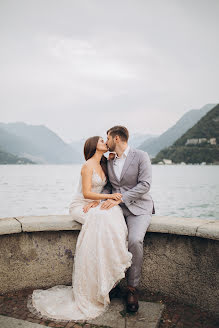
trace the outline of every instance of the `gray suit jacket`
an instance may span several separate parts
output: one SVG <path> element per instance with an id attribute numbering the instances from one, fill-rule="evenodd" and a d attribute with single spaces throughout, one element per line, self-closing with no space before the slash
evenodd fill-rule
<path id="1" fill-rule="evenodd" d="M 155 213 L 153 200 L 149 192 L 152 180 L 152 173 L 151 162 L 148 153 L 141 150 L 135 149 L 131 147 L 129 151 L 122 170 L 120 180 L 118 180 L 114 171 L 113 164 L 113 159 L 107 161 L 107 165 L 109 181 L 101 193 L 121 193 L 122 195 L 123 201 L 127 207 L 134 215 L 149 214 Z"/>

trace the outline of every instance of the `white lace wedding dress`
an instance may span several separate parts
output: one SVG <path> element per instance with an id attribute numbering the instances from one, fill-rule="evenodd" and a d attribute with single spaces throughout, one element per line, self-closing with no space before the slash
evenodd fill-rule
<path id="1" fill-rule="evenodd" d="M 72 280 L 72 286 L 59 285 L 45 290 L 34 290 L 28 301 L 28 307 L 30 311 L 41 316 L 43 318 L 62 321 L 84 321 L 95 318 L 107 310 L 110 302 L 109 295 L 110 290 L 125 276 L 125 271 L 131 266 L 132 260 L 132 255 L 128 250 L 128 243 L 127 238 L 128 232 L 122 210 L 118 205 L 108 210 L 100 210 L 100 204 L 96 207 L 91 209 L 86 213 L 83 212 L 83 206 L 92 200 L 84 199 L 82 192 L 82 185 L 80 177 L 77 191 L 71 203 L 69 210 L 73 220 L 82 223 L 82 227 L 77 240 L 73 269 Z M 100 193 L 106 183 L 106 179 L 103 181 L 94 169 L 92 177 L 92 191 Z"/>

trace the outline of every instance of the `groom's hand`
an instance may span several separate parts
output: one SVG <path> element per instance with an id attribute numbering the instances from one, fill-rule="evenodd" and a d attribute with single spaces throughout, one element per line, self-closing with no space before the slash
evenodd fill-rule
<path id="1" fill-rule="evenodd" d="M 101 207 L 99 208 L 103 210 L 105 209 L 107 210 L 117 205 L 122 201 L 120 200 L 116 201 L 112 199 L 107 199 L 109 200 L 103 201 Z"/>

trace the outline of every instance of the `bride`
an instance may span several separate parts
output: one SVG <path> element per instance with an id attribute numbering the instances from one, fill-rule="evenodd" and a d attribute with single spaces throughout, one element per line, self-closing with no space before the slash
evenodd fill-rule
<path id="1" fill-rule="evenodd" d="M 112 288 L 116 286 L 121 279 L 125 277 L 125 271 L 131 266 L 132 260 L 132 255 L 128 250 L 128 240 L 127 242 L 128 231 L 123 214 L 122 210 L 119 205 L 106 210 L 100 209 L 101 204 L 101 200 L 110 199 L 119 200 L 122 195 L 118 193 L 110 194 L 100 194 L 108 179 L 107 175 L 106 158 L 103 154 L 109 150 L 102 137 L 96 136 L 90 138 L 85 142 L 84 149 L 85 162 L 82 167 L 77 192 L 76 192 L 70 205 L 69 212 L 73 220 L 80 222 L 82 227 L 77 240 L 76 249 L 74 259 L 72 278 L 72 286 L 59 285 L 45 290 L 34 290 L 28 305 L 29 309 L 36 314 L 40 314 L 43 318 L 55 320 L 82 321 L 90 320 L 95 318 L 107 310 L 110 303 L 109 293 Z"/>

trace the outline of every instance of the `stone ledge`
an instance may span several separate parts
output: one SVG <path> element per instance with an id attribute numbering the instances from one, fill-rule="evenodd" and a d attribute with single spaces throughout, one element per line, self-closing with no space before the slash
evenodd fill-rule
<path id="1" fill-rule="evenodd" d="M 0 218 L 0 235 L 9 234 L 18 233 L 22 232 L 21 225 L 16 218 Z"/>
<path id="2" fill-rule="evenodd" d="M 216 220 L 216 222 L 212 220 L 209 220 L 209 222 L 207 222 L 204 224 L 198 227 L 196 234 L 196 236 L 204 238 L 212 239 L 217 240 L 219 240 L 219 220 Z"/>
<path id="3" fill-rule="evenodd" d="M 49 215 L 47 216 L 33 216 L 17 217 L 17 219 L 20 223 L 22 227 L 22 231 L 24 232 L 43 231 L 50 231 L 71 230 L 80 230 L 81 228 L 81 224 L 73 220 L 72 219 L 70 215 Z"/>
<path id="4" fill-rule="evenodd" d="M 147 232 L 164 233 L 191 236 L 195 236 L 215 240 L 219 240 L 219 220 L 189 218 L 161 216 L 153 216 L 151 223 Z M 81 230 L 81 224 L 73 220 L 70 215 L 50 215 L 46 216 L 30 216 L 11 218 L 6 218 L 0 219 L 0 234 L 8 234 L 24 232 L 45 231 L 77 230 Z"/>
<path id="5" fill-rule="evenodd" d="M 153 216 L 151 223 L 148 229 L 149 232 L 153 232 L 173 234 L 181 235 L 194 236 L 215 240 L 219 240 L 219 220 L 207 219 L 190 218 L 174 217 Z"/>

